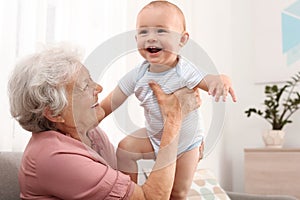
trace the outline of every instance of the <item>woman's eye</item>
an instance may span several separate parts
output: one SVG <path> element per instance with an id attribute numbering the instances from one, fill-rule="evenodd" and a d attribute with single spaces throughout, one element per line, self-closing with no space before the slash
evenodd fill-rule
<path id="1" fill-rule="evenodd" d="M 89 88 L 89 84 L 86 84 L 83 88 L 82 87 L 83 91 L 85 91 Z"/>

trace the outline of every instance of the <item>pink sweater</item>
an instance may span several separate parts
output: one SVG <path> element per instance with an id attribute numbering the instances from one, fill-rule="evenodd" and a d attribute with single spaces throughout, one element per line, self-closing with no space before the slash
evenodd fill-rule
<path id="1" fill-rule="evenodd" d="M 134 183 L 130 180 L 129 176 L 125 175 L 109 166 L 108 163 L 114 167 L 116 166 L 114 150 L 107 137 L 98 127 L 90 132 L 90 136 L 96 140 L 93 147 L 101 156 L 91 149 L 80 142 L 74 139 L 54 131 L 47 131 L 39 133 L 33 133 L 31 138 L 25 150 L 19 172 L 19 181 L 21 193 L 20 196 L 23 199 L 82 199 L 87 200 L 98 199 L 128 199 L 132 193 L 134 188 Z"/>

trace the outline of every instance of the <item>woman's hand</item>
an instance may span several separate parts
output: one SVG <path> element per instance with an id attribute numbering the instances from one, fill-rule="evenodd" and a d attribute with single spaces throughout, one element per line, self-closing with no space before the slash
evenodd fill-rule
<path id="1" fill-rule="evenodd" d="M 201 103 L 200 95 L 198 89 L 190 89 L 186 88 L 186 87 L 178 90 L 173 94 L 165 94 L 159 85 L 155 82 L 150 82 L 149 85 L 153 91 L 156 97 L 162 113 L 163 117 L 165 121 L 168 116 L 176 116 L 180 118 L 180 120 L 185 117 L 188 113 L 200 107 Z"/>
<path id="2" fill-rule="evenodd" d="M 197 88 L 193 89 L 188 89 L 187 87 L 179 89 L 175 92 L 174 93 L 174 94 L 177 98 L 178 99 L 181 106 L 181 111 L 184 118 L 187 114 L 196 109 L 199 108 L 202 102 L 200 97 L 200 93 L 198 89 Z"/>

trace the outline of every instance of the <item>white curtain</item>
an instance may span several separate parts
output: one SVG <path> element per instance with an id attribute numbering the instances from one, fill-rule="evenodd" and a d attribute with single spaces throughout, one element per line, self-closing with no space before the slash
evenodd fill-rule
<path id="1" fill-rule="evenodd" d="M 1 65 L 0 70 L 0 100 L 1 104 L 0 111 L 0 123 L 1 128 L 0 141 L 0 151 L 22 151 L 26 145 L 31 134 L 23 130 L 16 121 L 11 118 L 9 111 L 9 107 L 7 93 L 7 82 L 12 69 L 18 58 L 36 51 L 40 44 L 66 41 L 74 43 L 82 47 L 87 54 L 104 41 L 114 35 L 126 31 L 127 27 L 126 7 L 128 1 L 118 0 L 104 0 L 106 1 L 91 0 L 87 1 L 83 0 L 28 0 L 24 1 L 20 0 L 0 0 L 0 61 Z"/>
<path id="2" fill-rule="evenodd" d="M 40 44 L 67 41 L 80 45 L 85 51 L 86 56 L 102 43 L 114 36 L 135 29 L 135 24 L 136 16 L 140 9 L 151 0 L 52 0 L 0 0 L 0 61 L 1 65 L 0 70 L 0 124 L 1 129 L 0 140 L 0 151 L 23 151 L 31 135 L 24 130 L 10 117 L 7 93 L 7 83 L 9 75 L 18 58 L 36 51 Z M 228 32 L 230 26 L 227 27 L 230 17 L 230 0 L 227 0 L 222 3 L 216 0 L 209 1 L 201 0 L 189 0 L 185 1 L 177 0 L 170 0 L 182 9 L 186 17 L 187 23 L 187 27 L 192 39 L 204 48 L 215 61 L 220 58 L 220 66 L 225 66 L 229 64 L 230 54 L 223 51 L 221 47 L 229 46 L 230 40 L 230 36 Z M 103 80 L 96 80 L 105 86 L 103 93 L 100 97 L 100 99 L 111 91 L 116 84 L 118 79 L 138 62 L 140 58 L 135 51 L 126 58 L 121 58 L 113 62 Z M 114 119 L 110 118 L 104 120 L 101 126 L 108 132 L 115 145 L 124 135 L 120 135 L 120 131 L 117 127 L 113 128 Z M 129 109 L 135 110 L 129 114 L 135 124 L 142 126 L 144 120 L 142 112 L 138 106 L 138 103 L 133 100 L 129 104 Z M 208 128 L 210 123 L 211 105 L 203 106 L 208 120 L 206 122 Z M 226 12 L 219 12 L 226 6 Z M 224 63 L 222 58 L 226 58 Z M 203 103 L 210 102 L 210 98 L 209 100 Z M 210 12 L 216 10 L 216 12 Z"/>

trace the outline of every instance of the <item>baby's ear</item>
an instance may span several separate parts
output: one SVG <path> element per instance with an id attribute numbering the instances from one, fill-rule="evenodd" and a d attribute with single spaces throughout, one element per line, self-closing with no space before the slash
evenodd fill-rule
<path id="1" fill-rule="evenodd" d="M 189 38 L 189 34 L 185 31 L 182 35 L 180 41 L 180 46 L 183 47 L 187 42 Z"/>
<path id="2" fill-rule="evenodd" d="M 61 115 L 54 116 L 53 113 L 53 112 L 48 106 L 44 109 L 43 114 L 49 121 L 56 123 L 59 122 L 63 122 L 65 121 Z"/>

